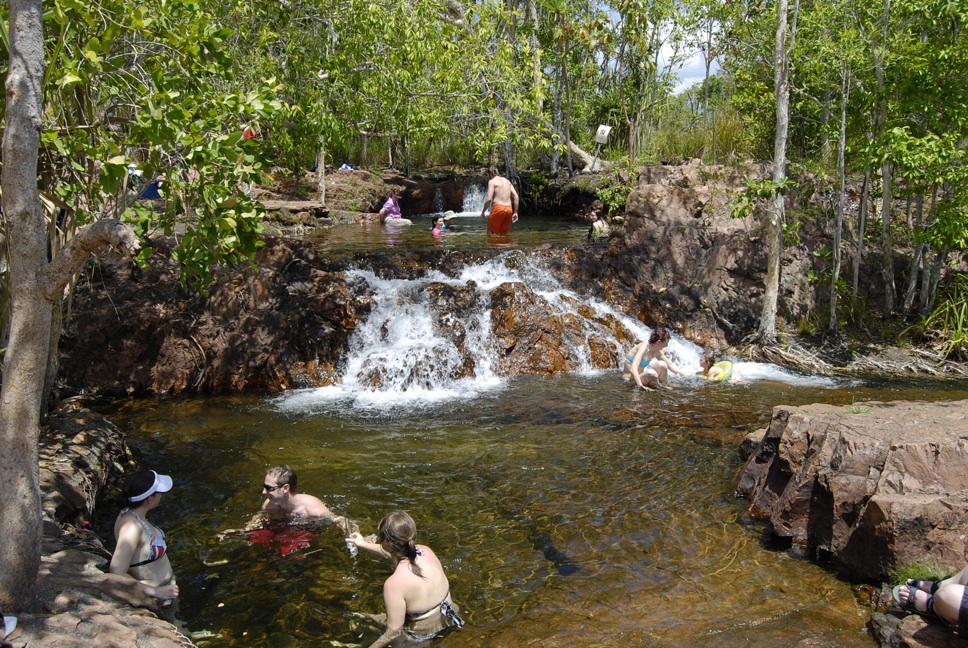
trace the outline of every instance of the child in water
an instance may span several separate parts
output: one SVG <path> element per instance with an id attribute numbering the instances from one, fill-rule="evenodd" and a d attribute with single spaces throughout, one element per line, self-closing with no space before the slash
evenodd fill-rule
<path id="1" fill-rule="evenodd" d="M 731 361 L 727 360 L 716 361 L 717 357 L 715 351 L 708 351 L 702 355 L 700 362 L 702 369 L 698 374 L 708 380 L 724 382 L 734 382 L 742 379 L 742 377 Z"/>

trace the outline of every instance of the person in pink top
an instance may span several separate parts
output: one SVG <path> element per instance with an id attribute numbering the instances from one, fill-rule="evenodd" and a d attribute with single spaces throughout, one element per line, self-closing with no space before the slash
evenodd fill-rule
<path id="1" fill-rule="evenodd" d="M 383 223 L 388 224 L 410 225 L 413 222 L 408 219 L 403 218 L 399 203 L 399 198 L 401 194 L 401 189 L 397 187 L 393 187 L 390 191 L 390 195 L 378 214 Z"/>

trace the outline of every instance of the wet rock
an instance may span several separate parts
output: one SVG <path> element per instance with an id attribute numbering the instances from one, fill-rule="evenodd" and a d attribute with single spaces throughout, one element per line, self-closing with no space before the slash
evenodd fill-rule
<path id="1" fill-rule="evenodd" d="M 968 402 L 917 402 L 873 403 L 851 406 L 812 405 L 801 407 L 776 407 L 768 430 L 752 433 L 742 445 L 747 461 L 737 490 L 749 496 L 751 514 L 768 519 L 773 532 L 802 545 L 813 558 L 828 557 L 855 581 L 887 580 L 898 565 L 931 561 L 955 571 L 963 567 L 968 555 L 968 538 L 963 531 L 968 525 Z"/>

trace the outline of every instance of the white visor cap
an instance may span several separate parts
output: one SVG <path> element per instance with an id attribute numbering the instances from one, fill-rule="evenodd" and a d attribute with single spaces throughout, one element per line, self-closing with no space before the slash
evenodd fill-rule
<path id="1" fill-rule="evenodd" d="M 158 474 L 154 471 L 150 471 L 154 476 L 154 481 L 149 489 L 140 495 L 128 498 L 130 502 L 138 502 L 146 499 L 153 494 L 158 492 L 163 493 L 170 491 L 173 485 L 172 480 L 170 476 Z"/>

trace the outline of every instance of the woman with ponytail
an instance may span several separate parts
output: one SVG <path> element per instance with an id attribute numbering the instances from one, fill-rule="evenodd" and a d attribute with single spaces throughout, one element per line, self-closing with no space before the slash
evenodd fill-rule
<path id="1" fill-rule="evenodd" d="M 439 559 L 429 547 L 415 543 L 417 526 L 407 512 L 395 511 L 382 519 L 374 542 L 364 539 L 360 533 L 353 533 L 346 541 L 365 550 L 391 560 L 394 573 L 385 581 L 383 591 L 387 613 L 372 617 L 385 625 L 385 631 L 369 648 L 380 648 L 390 645 L 396 637 L 405 634 L 414 641 L 429 640 L 448 627 L 461 627 L 465 624 L 458 614 L 459 609 L 450 596 L 449 583 Z"/>

